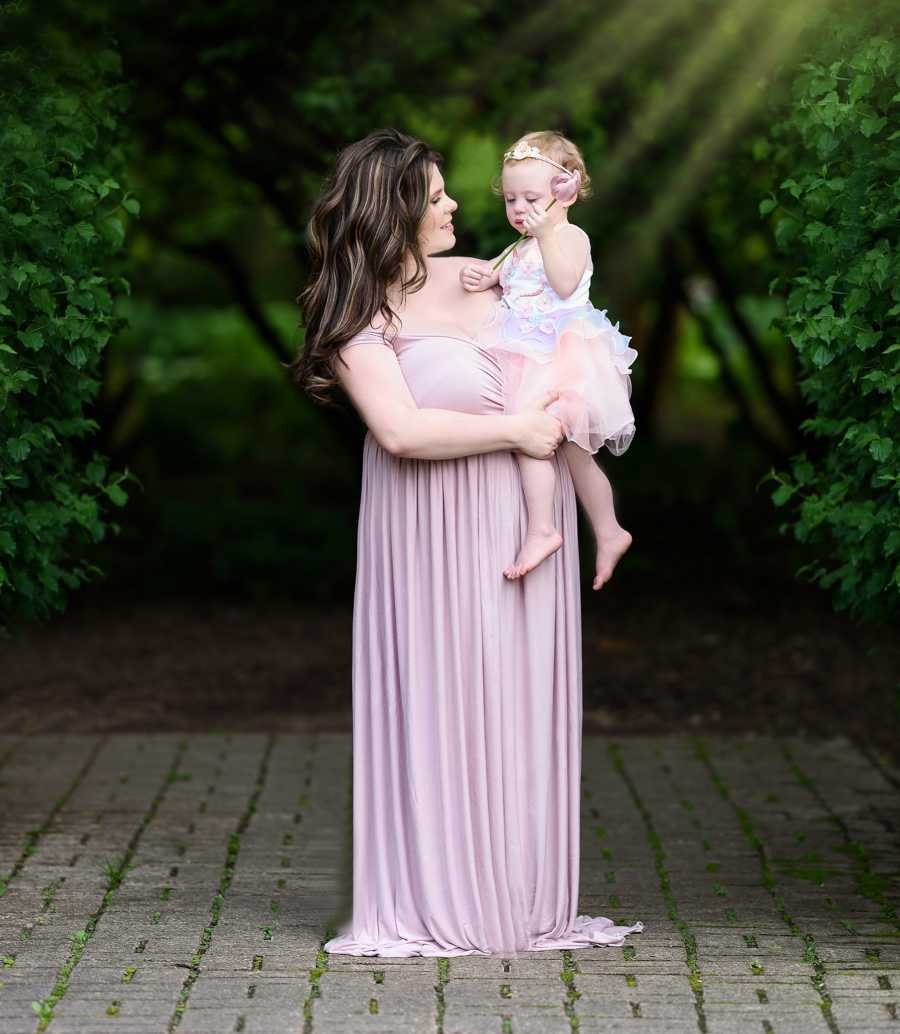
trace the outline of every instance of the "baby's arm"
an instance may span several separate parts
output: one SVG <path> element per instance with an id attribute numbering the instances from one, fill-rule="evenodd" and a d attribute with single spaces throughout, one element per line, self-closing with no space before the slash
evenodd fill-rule
<path id="1" fill-rule="evenodd" d="M 580 282 L 587 264 L 590 250 L 590 243 L 587 235 L 580 227 L 567 223 L 555 227 L 549 226 L 541 232 L 535 233 L 541 253 L 545 274 L 550 285 L 561 298 L 567 298 L 573 294 Z"/>
<path id="2" fill-rule="evenodd" d="M 498 284 L 500 271 L 492 269 L 493 263 L 473 260 L 462 266 L 459 276 L 461 284 L 466 291 L 477 292 L 486 290 Z"/>

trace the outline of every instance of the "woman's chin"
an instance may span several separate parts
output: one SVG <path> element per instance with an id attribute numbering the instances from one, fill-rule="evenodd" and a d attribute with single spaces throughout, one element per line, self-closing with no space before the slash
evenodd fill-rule
<path id="1" fill-rule="evenodd" d="M 451 232 L 442 236 L 441 241 L 435 241 L 427 253 L 430 255 L 436 255 L 452 249 L 456 244 L 456 238 L 455 233 Z"/>

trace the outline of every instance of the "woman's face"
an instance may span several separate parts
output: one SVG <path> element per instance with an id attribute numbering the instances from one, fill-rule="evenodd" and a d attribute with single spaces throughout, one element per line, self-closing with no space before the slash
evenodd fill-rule
<path id="1" fill-rule="evenodd" d="M 436 165 L 431 165 L 430 190 L 426 212 L 420 224 L 419 239 L 423 254 L 428 255 L 436 254 L 451 249 L 456 242 L 452 221 L 452 214 L 458 207 L 457 202 L 446 194 L 442 175 Z"/>

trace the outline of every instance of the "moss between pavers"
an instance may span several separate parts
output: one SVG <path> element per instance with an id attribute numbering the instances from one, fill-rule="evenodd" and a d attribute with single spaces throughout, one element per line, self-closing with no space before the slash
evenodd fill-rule
<path id="1" fill-rule="evenodd" d="M 131 860 L 134 856 L 143 833 L 153 820 L 171 784 L 179 777 L 178 768 L 188 745 L 188 739 L 181 739 L 178 744 L 172 763 L 161 785 L 128 844 L 124 855 L 118 862 L 106 863 L 107 889 L 98 907 L 89 919 L 85 928 L 70 935 L 69 939 L 72 944 L 68 958 L 59 971 L 51 993 L 43 999 L 32 1002 L 32 1007 L 38 1018 L 37 1033 L 41 1034 L 53 1020 L 55 1007 L 68 990 L 70 975 L 80 960 L 102 917 L 114 897 L 116 890 L 132 867 Z"/>
<path id="2" fill-rule="evenodd" d="M 677 903 L 671 888 L 671 883 L 666 863 L 666 853 L 651 816 L 625 766 L 618 744 L 612 743 L 608 749 L 611 762 L 625 784 L 644 823 L 647 838 L 653 851 L 660 885 L 669 916 L 681 935 L 689 972 L 688 979 L 692 992 L 699 1030 L 702 1034 L 706 1034 L 708 1027 L 704 1006 L 703 980 L 699 962 L 696 939 L 688 924 L 679 915 Z M 626 946 L 626 953 L 630 947 L 631 954 L 626 954 L 626 958 L 635 958 L 634 946 Z"/>
<path id="3" fill-rule="evenodd" d="M 699 737 L 691 737 L 691 742 L 696 756 L 704 765 L 714 786 L 722 798 L 733 808 L 743 833 L 756 854 L 762 872 L 762 884 L 772 897 L 779 915 L 793 934 L 801 938 L 804 944 L 804 959 L 814 970 L 811 981 L 819 997 L 820 1010 L 831 1032 L 839 1034 L 837 1023 L 832 1010 L 832 1000 L 827 988 L 825 977 L 825 968 L 818 955 L 815 940 L 812 935 L 803 931 L 789 913 L 770 862 L 767 849 L 756 832 L 748 811 L 735 801 L 728 786 L 713 764 L 703 740 Z"/>

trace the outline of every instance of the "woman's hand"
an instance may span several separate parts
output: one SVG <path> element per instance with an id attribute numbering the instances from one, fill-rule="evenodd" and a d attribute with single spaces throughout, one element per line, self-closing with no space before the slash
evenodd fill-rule
<path id="1" fill-rule="evenodd" d="M 550 457 L 565 436 L 563 424 L 554 416 L 545 412 L 546 407 L 559 397 L 559 389 L 549 389 L 527 406 L 517 415 L 520 422 L 520 435 L 519 450 L 535 458 L 545 459 Z"/>
<path id="2" fill-rule="evenodd" d="M 461 269 L 459 275 L 460 282 L 465 291 L 478 292 L 483 291 L 497 284 L 499 280 L 499 271 L 494 271 L 488 262 L 473 261 L 465 264 Z"/>

